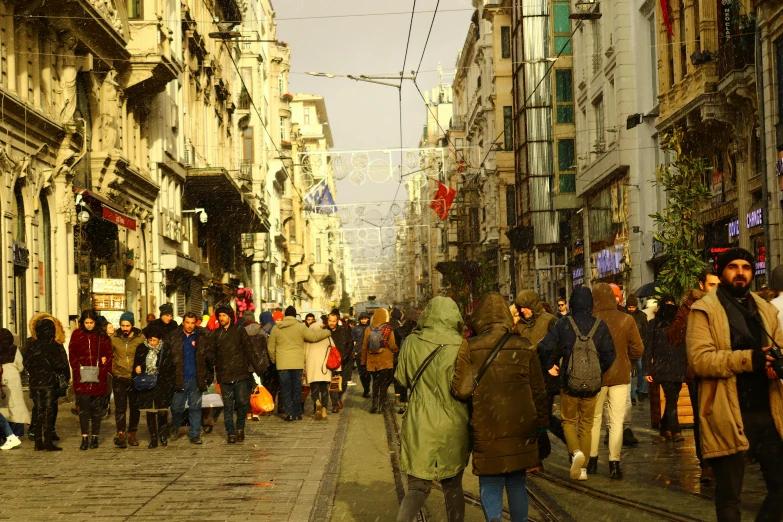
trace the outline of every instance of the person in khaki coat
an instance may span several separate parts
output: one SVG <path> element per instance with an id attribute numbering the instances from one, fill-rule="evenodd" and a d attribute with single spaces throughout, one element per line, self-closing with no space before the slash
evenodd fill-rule
<path id="1" fill-rule="evenodd" d="M 626 415 L 626 410 L 630 397 L 631 367 L 643 355 L 644 349 L 640 333 L 632 316 L 618 309 L 617 299 L 611 285 L 604 283 L 598 283 L 593 290 L 594 303 L 593 316 L 607 323 L 615 348 L 616 358 L 611 367 L 603 373 L 602 386 L 597 398 L 592 429 L 590 458 L 587 468 L 587 474 L 597 474 L 598 454 L 604 402 L 608 401 L 609 415 L 609 462 L 610 478 L 621 479 L 620 456 L 623 443 L 623 426 Z"/>
<path id="2" fill-rule="evenodd" d="M 370 326 L 365 330 L 362 348 L 361 362 L 370 374 L 372 379 L 372 395 L 373 405 L 370 412 L 380 414 L 386 406 L 388 386 L 392 383 L 394 368 L 394 357 L 399 351 L 390 321 L 390 315 L 388 310 L 384 308 L 378 308 L 374 312 L 370 322 Z M 370 353 L 368 345 L 373 329 L 380 329 L 387 345 L 377 353 Z"/>
<path id="3" fill-rule="evenodd" d="M 512 334 L 494 359 L 478 385 L 474 388 L 475 375 L 505 334 L 513 330 L 513 321 L 505 298 L 499 292 L 489 292 L 481 298 L 472 315 L 472 327 L 476 335 L 468 339 L 459 350 L 451 392 L 458 399 L 466 401 L 472 398 L 473 473 L 479 476 L 482 507 L 488 520 L 501 520 L 503 489 L 507 491 L 512 520 L 525 520 L 527 516 L 526 469 L 538 465 L 540 461 L 538 442 L 540 436 L 545 434 L 548 423 L 548 417 L 545 386 L 539 359 L 526 339 Z"/>
<path id="4" fill-rule="evenodd" d="M 688 362 L 699 379 L 699 418 L 702 457 L 709 461 L 714 473 L 716 485 L 715 501 L 718 521 L 741 521 L 740 503 L 747 450 L 760 463 L 768 493 L 755 520 L 781 520 L 783 513 L 783 388 L 779 376 L 770 366 L 771 356 L 764 354 L 775 344 L 783 347 L 783 333 L 777 317 L 777 309 L 749 290 L 755 270 L 753 255 L 743 249 L 733 248 L 723 253 L 718 259 L 719 286 L 693 304 L 688 319 L 686 342 Z"/>

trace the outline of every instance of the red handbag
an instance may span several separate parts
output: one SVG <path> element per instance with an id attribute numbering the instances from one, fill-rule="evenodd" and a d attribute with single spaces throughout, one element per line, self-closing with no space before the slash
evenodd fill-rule
<path id="1" fill-rule="evenodd" d="M 342 362 L 341 359 L 341 355 L 337 349 L 334 345 L 330 345 L 327 357 L 326 366 L 328 369 L 334 371 L 341 367 Z"/>

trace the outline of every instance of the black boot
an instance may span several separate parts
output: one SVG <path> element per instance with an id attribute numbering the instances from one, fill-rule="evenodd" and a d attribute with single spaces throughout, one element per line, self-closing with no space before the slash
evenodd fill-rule
<path id="1" fill-rule="evenodd" d="M 623 432 L 623 446 L 628 447 L 634 447 L 638 446 L 639 442 L 635 437 L 631 429 L 627 427 Z"/>
<path id="2" fill-rule="evenodd" d="M 50 440 L 45 443 L 45 450 L 48 451 L 62 451 L 62 448 L 55 445 L 53 441 Z"/>
<path id="3" fill-rule="evenodd" d="M 153 449 L 158 447 L 158 437 L 156 436 L 151 436 L 149 445 L 149 449 Z"/>
<path id="4" fill-rule="evenodd" d="M 90 448 L 93 449 L 97 449 L 99 445 L 98 444 L 98 436 L 94 435 L 93 434 L 92 439 L 90 444 Z"/>
<path id="5" fill-rule="evenodd" d="M 588 474 L 597 474 L 597 470 L 598 458 L 597 456 L 595 457 L 590 457 L 587 465 L 586 468 Z"/>
<path id="6" fill-rule="evenodd" d="M 88 450 L 89 446 L 89 439 L 87 436 L 83 436 L 82 439 L 82 441 L 79 449 L 82 450 Z"/>
<path id="7" fill-rule="evenodd" d="M 42 439 L 38 438 L 39 439 L 35 439 L 35 442 L 34 451 L 43 451 L 46 449 L 44 443 Z"/>
<path id="8" fill-rule="evenodd" d="M 612 479 L 619 480 L 623 477 L 619 461 L 609 461 L 610 477 Z"/>

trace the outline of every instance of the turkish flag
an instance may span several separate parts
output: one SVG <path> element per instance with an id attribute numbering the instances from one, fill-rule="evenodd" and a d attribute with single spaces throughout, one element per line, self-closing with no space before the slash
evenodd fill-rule
<path id="1" fill-rule="evenodd" d="M 670 19 L 670 13 L 669 4 L 668 0 L 660 0 L 662 12 L 663 21 L 670 39 L 673 35 L 673 30 Z"/>
<path id="2" fill-rule="evenodd" d="M 441 220 L 446 220 L 450 209 L 456 195 L 456 190 L 436 181 L 438 188 L 433 201 L 431 202 L 430 206 L 435 212 Z"/>

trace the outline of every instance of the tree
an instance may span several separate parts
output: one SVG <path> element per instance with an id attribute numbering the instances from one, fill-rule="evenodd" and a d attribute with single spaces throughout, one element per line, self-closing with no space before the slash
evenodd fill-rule
<path id="1" fill-rule="evenodd" d="M 656 185 L 663 187 L 667 197 L 668 207 L 661 212 L 649 215 L 655 220 L 657 232 L 653 237 L 662 243 L 665 260 L 658 279 L 661 284 L 655 289 L 658 295 L 668 294 L 678 300 L 689 289 L 697 285 L 699 273 L 708 265 L 701 259 L 697 244 L 699 235 L 703 232 L 704 226 L 696 217 L 701 210 L 711 200 L 711 192 L 705 181 L 705 175 L 712 168 L 705 159 L 683 151 L 683 132 L 678 130 L 661 136 L 661 149 L 672 155 L 672 162 L 667 165 L 658 165 Z"/>

